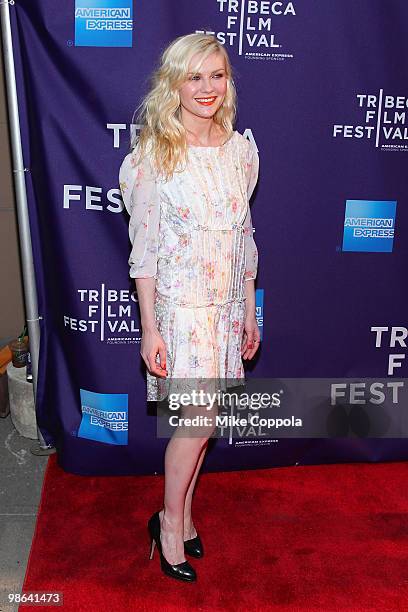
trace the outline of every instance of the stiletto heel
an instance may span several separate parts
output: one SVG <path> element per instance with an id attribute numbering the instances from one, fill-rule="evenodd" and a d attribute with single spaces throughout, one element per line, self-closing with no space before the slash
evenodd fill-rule
<path id="1" fill-rule="evenodd" d="M 187 560 L 178 564 L 170 564 L 165 558 L 163 554 L 160 537 L 161 528 L 160 521 L 159 512 L 157 512 L 148 520 L 148 529 L 152 542 L 151 546 L 150 559 L 152 558 L 155 544 L 159 552 L 162 572 L 169 576 L 181 580 L 191 582 L 195 581 L 197 577 L 194 569 Z"/>
<path id="2" fill-rule="evenodd" d="M 153 538 L 151 541 L 150 558 L 151 560 L 153 557 L 154 549 L 155 545 L 155 541 Z"/>
<path id="3" fill-rule="evenodd" d="M 185 553 L 195 558 L 202 558 L 204 555 L 203 545 L 200 537 L 197 532 L 197 536 L 184 542 L 184 549 Z"/>

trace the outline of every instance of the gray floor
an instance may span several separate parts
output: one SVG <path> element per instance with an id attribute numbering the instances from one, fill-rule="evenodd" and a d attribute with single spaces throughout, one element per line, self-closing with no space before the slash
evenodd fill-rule
<path id="1" fill-rule="evenodd" d="M 8 594 L 21 592 L 34 531 L 44 473 L 48 456 L 35 456 L 30 452 L 30 448 L 37 445 L 36 441 L 20 436 L 14 427 L 10 415 L 5 418 L 0 418 L 0 571 L 0 612 L 16 612 L 18 607 L 8 603 Z"/>

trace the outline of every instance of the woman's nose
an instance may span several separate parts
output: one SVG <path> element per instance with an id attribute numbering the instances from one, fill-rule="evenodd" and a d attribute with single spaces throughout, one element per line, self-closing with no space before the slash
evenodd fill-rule
<path id="1" fill-rule="evenodd" d="M 201 85 L 201 87 L 202 91 L 207 93 L 212 91 L 212 85 L 211 78 L 206 78 L 204 76 Z"/>

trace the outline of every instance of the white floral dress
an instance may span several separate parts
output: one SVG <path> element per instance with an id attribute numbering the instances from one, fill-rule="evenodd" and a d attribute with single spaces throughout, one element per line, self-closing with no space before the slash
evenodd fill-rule
<path id="1" fill-rule="evenodd" d="M 156 281 L 154 311 L 157 326 L 166 346 L 166 363 L 168 374 L 166 379 L 153 376 L 147 371 L 147 400 L 163 400 L 170 392 L 191 390 L 190 382 L 194 379 L 194 389 L 215 390 L 246 383 L 241 353 L 245 313 L 245 281 L 257 277 L 258 253 L 254 239 L 249 201 L 258 178 L 259 158 L 254 144 L 235 130 L 227 142 L 217 147 L 188 146 L 188 166 L 181 172 L 175 172 L 170 182 L 156 176 L 147 156 L 136 166 L 137 148 L 125 157 L 119 171 L 120 186 L 125 207 L 129 214 L 129 235 L 132 247 L 128 262 L 130 266 L 129 276 L 133 278 L 155 277 Z"/>

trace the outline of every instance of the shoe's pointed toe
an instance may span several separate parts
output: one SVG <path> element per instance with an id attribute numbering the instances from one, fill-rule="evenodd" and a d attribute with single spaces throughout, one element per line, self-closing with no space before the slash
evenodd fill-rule
<path id="1" fill-rule="evenodd" d="M 203 544 L 199 535 L 197 533 L 197 537 L 191 539 L 184 542 L 184 549 L 185 553 L 195 558 L 202 558 L 204 554 Z"/>
<path id="2" fill-rule="evenodd" d="M 168 562 L 163 558 L 162 568 L 163 572 L 172 577 L 187 581 L 194 582 L 197 578 L 196 572 L 193 567 L 186 561 L 179 564 L 174 565 L 168 564 Z"/>

